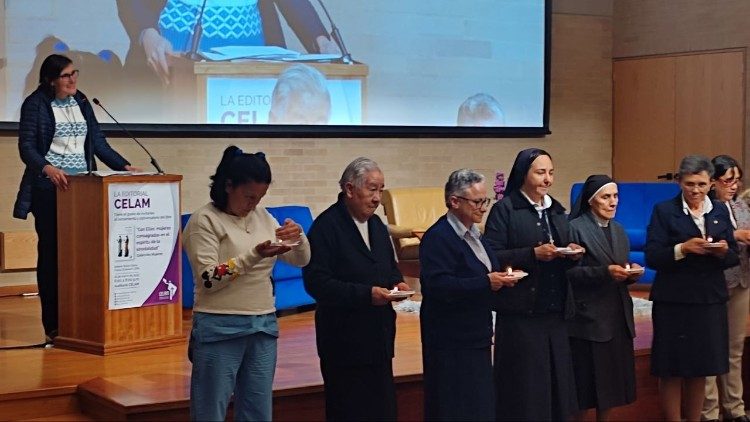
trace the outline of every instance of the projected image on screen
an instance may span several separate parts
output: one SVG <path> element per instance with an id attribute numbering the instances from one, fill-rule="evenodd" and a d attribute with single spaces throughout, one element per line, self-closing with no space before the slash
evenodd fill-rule
<path id="1" fill-rule="evenodd" d="M 18 121 L 21 101 L 37 87 L 39 66 L 46 56 L 53 53 L 68 55 L 80 71 L 78 86 L 88 96 L 97 98 L 123 123 L 167 123 L 346 125 L 539 128 L 544 126 L 545 82 L 545 0 L 384 0 L 372 1 L 324 0 L 325 10 L 319 0 L 67 0 L 63 2 L 7 0 L 0 7 L 6 30 L 0 41 L 8 62 L 0 71 L 0 121 Z M 334 22 L 341 37 L 331 35 Z"/>

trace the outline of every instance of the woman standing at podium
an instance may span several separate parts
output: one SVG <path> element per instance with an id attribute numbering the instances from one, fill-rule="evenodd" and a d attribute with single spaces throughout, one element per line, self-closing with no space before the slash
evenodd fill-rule
<path id="1" fill-rule="evenodd" d="M 275 313 L 274 287 L 271 276 L 276 259 L 301 267 L 310 261 L 310 246 L 299 225 L 288 218 L 281 227 L 265 208 L 258 206 L 271 184 L 271 169 L 262 153 L 247 154 L 235 146 L 230 146 L 225 151 L 212 179 L 210 195 L 212 201 L 193 213 L 183 233 L 183 243 L 194 272 L 195 296 L 189 354 L 192 366 L 190 402 L 191 420 L 225 420 L 229 400 L 234 392 L 234 420 L 272 420 L 272 387 L 276 361 L 279 330 Z"/>
<path id="2" fill-rule="evenodd" d="M 26 98 L 22 105 L 19 128 L 19 146 L 20 156 L 26 167 L 20 185 L 14 208 L 14 218 L 26 219 L 29 212 L 33 213 L 35 228 L 38 238 L 37 282 L 42 309 L 42 318 L 47 344 L 58 334 L 58 267 L 56 197 L 57 190 L 68 190 L 67 176 L 96 169 L 96 163 L 92 156 L 96 156 L 109 167 L 115 170 L 137 170 L 108 144 L 100 128 L 91 105 L 84 94 L 77 90 L 79 71 L 68 57 L 54 54 L 47 57 L 41 65 L 38 88 Z"/>

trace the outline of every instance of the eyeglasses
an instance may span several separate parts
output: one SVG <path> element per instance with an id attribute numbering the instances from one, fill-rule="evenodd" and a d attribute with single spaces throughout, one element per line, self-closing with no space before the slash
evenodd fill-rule
<path id="1" fill-rule="evenodd" d="M 69 73 L 62 74 L 58 77 L 61 79 L 68 79 L 66 80 L 76 79 L 79 75 L 80 71 L 77 69 Z"/>
<path id="2" fill-rule="evenodd" d="M 465 197 L 459 196 L 454 196 L 457 198 L 462 199 L 473 204 L 475 208 L 482 208 L 487 206 L 492 202 L 491 198 L 475 199 L 470 199 Z"/>
<path id="3" fill-rule="evenodd" d="M 733 177 L 731 178 L 719 178 L 715 180 L 723 185 L 726 186 L 731 186 L 737 183 L 739 183 L 740 179 L 738 178 Z"/>

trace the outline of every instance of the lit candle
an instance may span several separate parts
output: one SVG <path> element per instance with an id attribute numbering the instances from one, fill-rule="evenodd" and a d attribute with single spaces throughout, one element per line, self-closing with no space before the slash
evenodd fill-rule
<path id="1" fill-rule="evenodd" d="M 625 269 L 629 271 L 631 268 L 630 264 L 628 263 L 625 264 Z"/>
<path id="2" fill-rule="evenodd" d="M 509 267 L 511 266 L 507 267 L 507 274 L 508 276 L 512 276 L 513 275 L 513 271 L 511 267 Z"/>
<path id="3" fill-rule="evenodd" d="M 713 242 L 713 238 L 711 236 L 707 236 L 706 241 L 707 239 L 707 242 L 711 243 Z"/>

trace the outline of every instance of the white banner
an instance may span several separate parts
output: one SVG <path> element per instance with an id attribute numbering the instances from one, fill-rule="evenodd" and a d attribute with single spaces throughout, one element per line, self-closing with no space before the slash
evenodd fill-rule
<path id="1" fill-rule="evenodd" d="M 179 297 L 178 293 L 180 286 L 178 262 L 179 254 L 179 183 L 114 183 L 109 185 L 108 199 L 109 221 L 109 309 L 120 309 L 171 303 L 176 303 Z"/>

